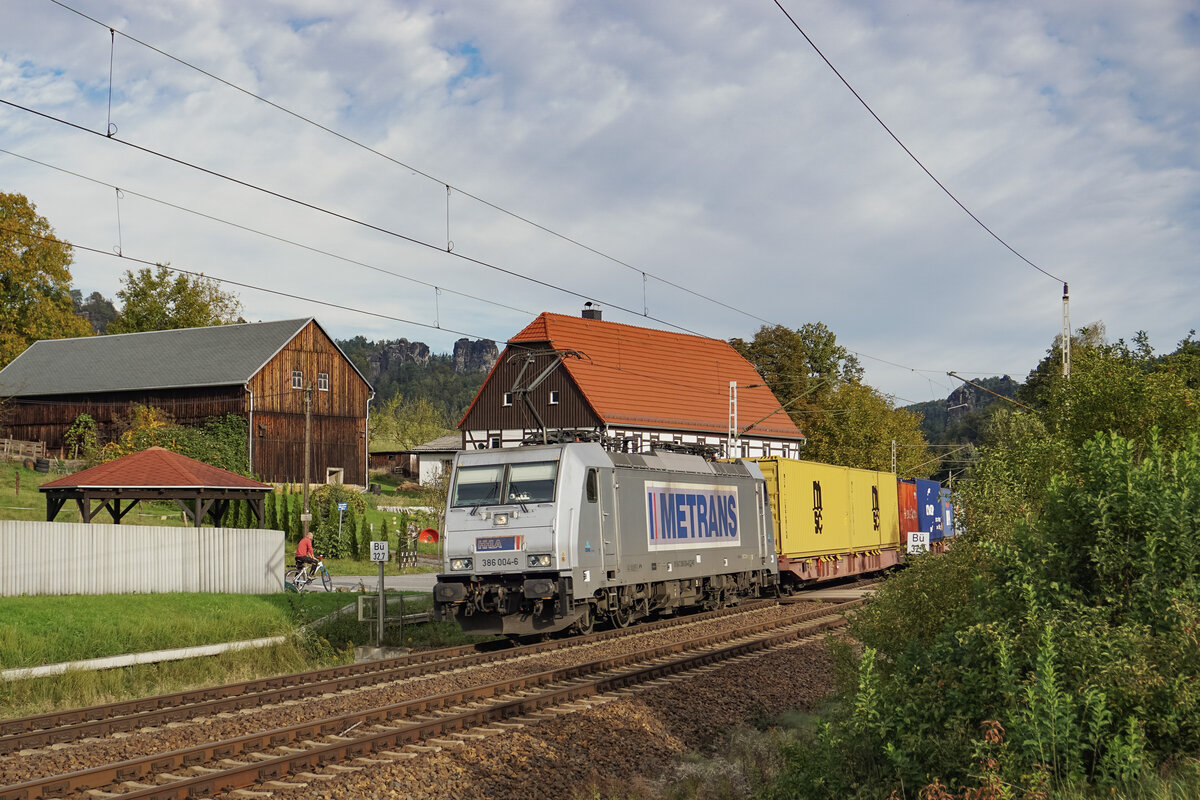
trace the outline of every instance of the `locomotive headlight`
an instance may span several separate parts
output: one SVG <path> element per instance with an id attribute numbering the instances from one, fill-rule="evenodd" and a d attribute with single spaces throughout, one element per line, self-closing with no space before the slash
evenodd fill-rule
<path id="1" fill-rule="evenodd" d="M 509 515 L 505 513 L 497 513 L 492 521 L 495 526 L 504 526 L 508 524 L 509 519 Z"/>
<path id="2" fill-rule="evenodd" d="M 471 558 L 457 558 L 451 559 L 450 566 L 452 571 L 468 570 L 472 568 L 473 562 Z"/>
<path id="3" fill-rule="evenodd" d="M 528 556 L 528 565 L 533 568 L 546 567 L 550 567 L 553 560 L 551 554 L 534 554 Z"/>

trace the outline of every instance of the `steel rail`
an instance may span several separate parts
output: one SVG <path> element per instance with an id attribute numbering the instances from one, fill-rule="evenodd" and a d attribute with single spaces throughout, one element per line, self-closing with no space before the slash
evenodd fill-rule
<path id="1" fill-rule="evenodd" d="M 0 721 L 0 755 L 22 750 L 196 717 L 299 699 L 315 692 L 333 692 L 359 688 L 445 670 L 512 658 L 517 653 L 510 647 L 496 650 L 480 649 L 480 645 L 463 645 L 380 660 L 218 686 L 84 708 Z M 651 631 L 714 619 L 772 605 L 774 601 L 753 601 L 734 607 L 641 624 L 632 632 Z M 520 655 L 545 652 L 629 634 L 628 628 L 527 645 L 520 649 Z"/>
<path id="2" fill-rule="evenodd" d="M 230 739 L 0 787 L 0 800 L 34 800 L 125 784 L 131 785 L 160 776 L 174 781 L 160 786 L 138 786 L 121 797 L 192 797 L 233 789 L 368 753 L 481 724 L 515 716 L 565 700 L 611 690 L 683 669 L 682 664 L 700 665 L 739 654 L 798 637 L 797 629 L 746 641 L 747 637 L 787 626 L 804 626 L 815 618 L 825 618 L 822 628 L 844 623 L 838 612 L 862 604 L 860 600 L 807 610 L 783 620 L 760 621 L 749 627 L 549 670 L 446 693 Z M 228 767 L 229 760 L 266 749 L 295 746 L 317 737 L 338 737 L 365 726 L 387 727 L 383 733 L 326 744 L 298 753 Z M 611 670 L 675 655 L 689 649 L 706 648 L 733 639 L 744 640 L 739 644 L 701 651 L 666 663 L 651 664 L 617 676 L 602 676 Z M 435 720 L 405 721 L 428 712 L 483 702 L 492 704 Z M 497 704 L 493 701 L 518 692 L 569 681 L 586 681 Z M 171 771 L 225 762 L 222 771 L 198 776 L 177 777 Z M 586 675 L 603 675 L 588 682 Z"/>

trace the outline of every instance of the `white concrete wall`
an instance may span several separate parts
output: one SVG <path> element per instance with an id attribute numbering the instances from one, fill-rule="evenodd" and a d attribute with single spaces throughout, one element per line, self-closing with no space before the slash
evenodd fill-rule
<path id="1" fill-rule="evenodd" d="M 452 467 L 453 455 L 447 456 L 439 456 L 421 455 L 419 463 L 419 484 L 428 485 L 436 482 L 444 471 L 448 473 Z"/>
<path id="2" fill-rule="evenodd" d="M 190 592 L 268 593 L 282 591 L 285 565 L 284 533 L 276 530 L 174 527 L 17 521 L 0 521 L 0 595 L 124 594 L 133 593 Z"/>

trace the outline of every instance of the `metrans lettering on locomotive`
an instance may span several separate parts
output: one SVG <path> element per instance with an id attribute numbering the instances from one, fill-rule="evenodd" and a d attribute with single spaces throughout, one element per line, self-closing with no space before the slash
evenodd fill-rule
<path id="1" fill-rule="evenodd" d="M 715 547 L 739 544 L 740 539 L 737 508 L 737 488 L 733 486 L 710 486 L 682 483 L 646 481 L 646 496 L 648 543 L 650 550 L 661 550 L 682 547 Z"/>

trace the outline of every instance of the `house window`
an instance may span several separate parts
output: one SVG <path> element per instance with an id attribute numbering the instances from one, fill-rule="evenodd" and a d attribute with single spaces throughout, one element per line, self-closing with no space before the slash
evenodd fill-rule
<path id="1" fill-rule="evenodd" d="M 318 391 L 329 391 L 329 378 L 328 373 L 323 373 L 318 373 Z"/>
<path id="2" fill-rule="evenodd" d="M 303 372 L 298 370 L 292 372 L 292 389 L 303 389 Z"/>
<path id="3" fill-rule="evenodd" d="M 500 437 L 492 437 L 490 441 L 490 448 L 502 448 L 502 441 Z"/>
<path id="4" fill-rule="evenodd" d="M 503 406 L 507 407 L 513 405 L 513 393 L 509 392 L 505 392 L 503 395 Z"/>
<path id="5" fill-rule="evenodd" d="M 554 405 L 559 404 L 559 400 L 560 394 L 559 390 L 551 390 L 549 393 L 549 404 Z"/>

